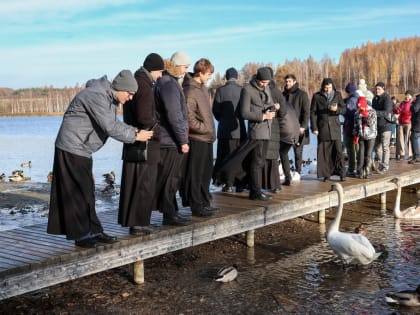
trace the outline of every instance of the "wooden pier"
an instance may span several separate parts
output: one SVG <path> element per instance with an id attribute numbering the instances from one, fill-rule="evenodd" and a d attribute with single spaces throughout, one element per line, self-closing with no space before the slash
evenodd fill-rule
<path id="1" fill-rule="evenodd" d="M 65 237 L 46 234 L 46 224 L 34 225 L 0 232 L 0 300 L 88 275 L 124 265 L 133 264 L 134 281 L 141 284 L 144 280 L 143 261 L 149 258 L 237 234 L 247 232 L 247 245 L 253 246 L 254 231 L 265 226 L 313 213 L 318 212 L 320 222 L 325 221 L 325 210 L 338 204 L 336 192 L 330 192 L 331 184 L 339 179 L 333 177 L 332 180 L 325 183 L 308 174 L 300 182 L 284 187 L 279 194 L 273 194 L 273 200 L 268 202 L 248 200 L 248 193 L 225 193 L 219 192 L 213 194 L 213 204 L 221 208 L 212 218 L 193 218 L 193 225 L 180 227 L 163 226 L 160 232 L 144 236 L 130 236 L 127 228 L 123 228 L 117 224 L 117 210 L 99 213 L 100 218 L 106 232 L 118 236 L 119 242 L 108 245 L 102 245 L 95 249 L 82 249 L 75 246 L 73 241 L 67 241 Z M 399 176 L 403 187 L 420 183 L 420 167 L 403 162 L 391 161 L 389 173 L 384 175 L 374 175 L 368 180 L 349 178 L 344 183 L 344 203 L 360 200 L 370 196 L 379 195 L 378 212 L 385 207 L 386 200 L 386 192 L 397 188 L 390 180 Z M 152 216 L 152 223 L 161 224 L 162 220 L 161 214 L 154 212 Z M 180 211 L 189 214 L 188 208 Z"/>

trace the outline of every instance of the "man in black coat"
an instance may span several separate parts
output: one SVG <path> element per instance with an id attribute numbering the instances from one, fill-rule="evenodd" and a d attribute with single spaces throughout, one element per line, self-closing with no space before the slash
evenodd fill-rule
<path id="1" fill-rule="evenodd" d="M 296 172 L 301 173 L 302 164 L 303 146 L 309 143 L 309 125 L 310 107 L 308 95 L 306 92 L 299 88 L 299 85 L 294 74 L 288 74 L 284 77 L 285 83 L 283 94 L 288 102 L 292 105 L 296 113 L 300 126 L 300 133 L 299 142 L 293 146 L 295 161 Z"/>
<path id="2" fill-rule="evenodd" d="M 374 98 L 372 102 L 372 107 L 376 110 L 377 118 L 377 136 L 375 140 L 374 150 L 375 154 L 375 160 L 379 162 L 379 164 L 377 168 L 374 166 L 376 172 L 383 174 L 387 172 L 389 168 L 390 150 L 391 126 L 392 125 L 391 118 L 393 108 L 393 104 L 391 98 L 385 91 L 385 84 L 382 82 L 378 82 L 375 86 L 375 94 Z"/>
<path id="3" fill-rule="evenodd" d="M 408 163 L 413 164 L 420 164 L 420 93 L 416 98 L 410 109 L 412 114 L 411 119 L 411 135 L 410 139 L 412 144 L 413 154 L 412 160 L 408 161 Z"/>
<path id="4" fill-rule="evenodd" d="M 244 121 L 240 115 L 239 110 L 239 104 L 242 87 L 237 81 L 238 79 L 238 71 L 234 68 L 230 68 L 226 70 L 225 77 L 226 81 L 225 85 L 217 88 L 213 104 L 213 108 L 212 110 L 215 118 L 218 122 L 217 135 L 217 156 L 214 168 L 216 171 L 226 156 L 235 150 L 246 137 L 246 131 Z M 226 182 L 224 187 L 221 189 L 225 192 L 233 192 L 233 182 Z"/>

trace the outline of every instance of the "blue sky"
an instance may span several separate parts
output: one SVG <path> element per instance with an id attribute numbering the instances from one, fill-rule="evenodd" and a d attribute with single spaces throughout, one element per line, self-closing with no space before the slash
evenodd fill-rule
<path id="1" fill-rule="evenodd" d="M 111 80 L 121 69 L 127 68 L 134 71 L 141 66 L 146 55 L 151 52 L 159 53 L 163 58 L 169 58 L 174 51 L 183 50 L 189 54 L 193 62 L 202 57 L 208 58 L 215 65 L 215 71 L 223 74 L 226 68 L 233 66 L 239 69 L 249 62 L 281 64 L 287 59 L 305 59 L 310 55 L 318 61 L 327 55 L 338 61 L 340 55 L 345 49 L 360 46 L 368 41 L 376 42 L 420 35 L 420 6 L 418 0 L 380 1 L 276 1 L 214 0 L 210 1 L 88 0 L 14 0 L 0 2 L 0 87 L 20 88 L 50 86 L 60 87 L 82 85 L 89 79 L 107 74 Z"/>

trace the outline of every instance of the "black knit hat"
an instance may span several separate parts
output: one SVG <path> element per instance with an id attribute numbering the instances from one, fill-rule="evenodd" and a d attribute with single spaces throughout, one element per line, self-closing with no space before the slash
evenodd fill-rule
<path id="1" fill-rule="evenodd" d="M 149 71 L 155 71 L 164 70 L 164 62 L 161 56 L 155 53 L 150 53 L 145 59 L 143 65 L 144 68 Z"/>
<path id="2" fill-rule="evenodd" d="M 226 70 L 226 75 L 225 73 L 226 80 L 233 79 L 231 78 L 235 79 L 238 79 L 238 73 L 236 69 L 232 67 Z"/>
<path id="3" fill-rule="evenodd" d="M 410 89 L 409 89 L 405 92 L 406 96 L 408 94 L 414 97 L 416 93 L 415 92 L 414 90 Z"/>
<path id="4" fill-rule="evenodd" d="M 266 80 L 270 80 L 270 82 L 273 78 L 269 67 L 262 67 L 257 70 L 257 72 L 256 79 L 260 81 Z"/>

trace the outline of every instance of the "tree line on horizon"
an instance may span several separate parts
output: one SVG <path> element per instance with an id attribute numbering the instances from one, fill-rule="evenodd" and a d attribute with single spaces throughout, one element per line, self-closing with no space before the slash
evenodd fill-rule
<path id="1" fill-rule="evenodd" d="M 341 54 L 338 64 L 326 54 L 320 61 L 316 61 L 310 54 L 306 60 L 292 59 L 278 65 L 249 62 L 239 69 L 239 83 L 247 83 L 261 66 L 269 66 L 273 68 L 275 81 L 279 88 L 283 89 L 284 75 L 294 73 L 301 88 L 307 91 L 310 96 L 315 92 L 319 90 L 322 79 L 328 77 L 333 79 L 338 90 L 342 90 L 350 82 L 357 83 L 360 79 L 364 79 L 372 90 L 376 82 L 382 81 L 386 84 L 388 93 L 392 95 L 401 95 L 408 89 L 417 89 L 420 85 L 420 36 L 387 41 L 384 39 L 377 43 L 369 41 L 360 47 L 347 49 Z M 20 89 L 0 88 L 0 115 L 33 114 L 46 114 L 63 113 L 74 95 L 84 87 L 77 85 L 73 87 L 58 88 L 50 87 Z M 215 73 L 209 87 L 213 95 L 216 88 L 224 84 L 224 71 Z"/>

